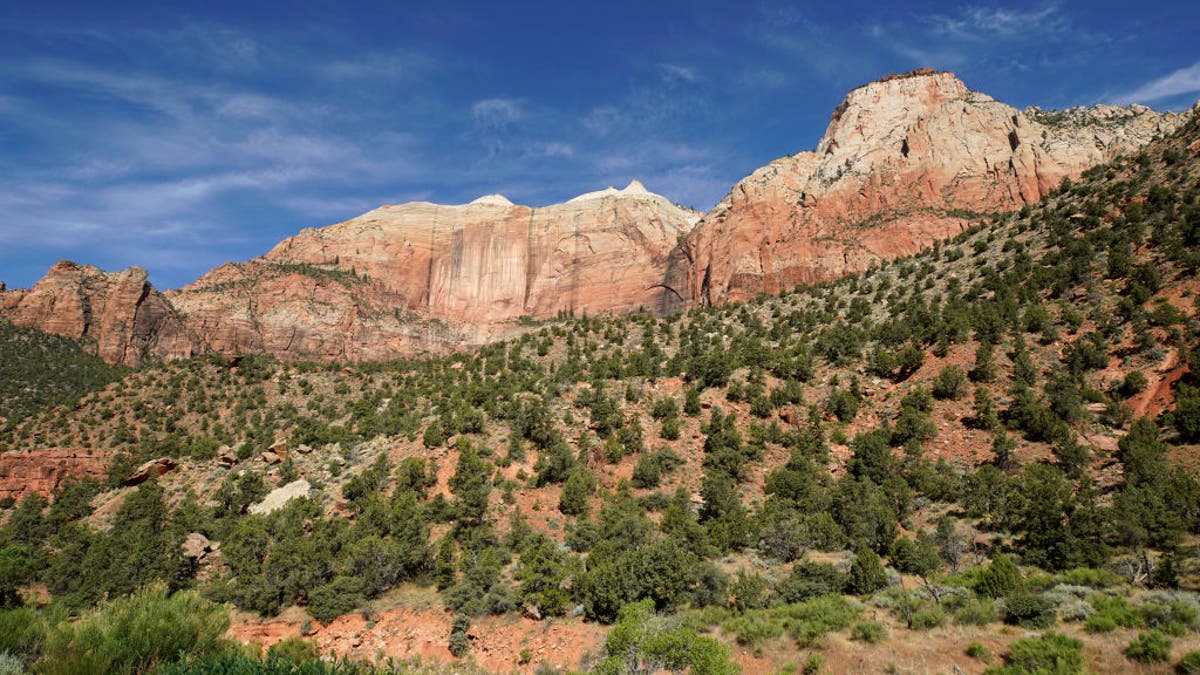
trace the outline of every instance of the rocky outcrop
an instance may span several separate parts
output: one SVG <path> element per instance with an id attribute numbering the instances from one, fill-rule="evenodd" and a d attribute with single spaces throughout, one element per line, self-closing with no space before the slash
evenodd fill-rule
<path id="1" fill-rule="evenodd" d="M 304 479 L 298 479 L 274 490 L 267 494 L 261 502 L 249 506 L 247 510 L 250 514 L 267 515 L 281 508 L 293 499 L 304 498 L 309 496 L 312 490 L 310 483 Z"/>
<path id="2" fill-rule="evenodd" d="M 113 273 L 106 273 L 94 267 L 61 260 L 32 289 L 0 291 L 0 313 L 17 325 L 81 340 L 86 347 L 110 363 L 137 367 L 148 357 L 180 358 L 193 353 L 193 344 L 167 301 L 148 283 L 146 270 L 135 267 Z"/>
<path id="3" fill-rule="evenodd" d="M 146 462 L 133 471 L 122 483 L 126 486 L 134 486 L 139 485 L 151 479 L 167 474 L 176 468 L 179 464 L 175 460 L 167 457 L 161 457 Z"/>
<path id="4" fill-rule="evenodd" d="M 0 499 L 11 497 L 19 501 L 26 493 L 36 493 L 48 498 L 65 480 L 87 477 L 103 478 L 112 453 L 78 449 L 50 448 L 24 452 L 10 452 L 0 453 Z"/>
<path id="5" fill-rule="evenodd" d="M 333 360 L 377 360 L 423 351 L 442 351 L 481 344 L 517 334 L 527 322 L 569 314 L 623 313 L 636 310 L 663 311 L 680 307 L 683 299 L 661 283 L 670 251 L 700 216 L 646 190 L 636 180 L 623 190 L 611 188 L 542 208 L 514 205 L 501 195 L 488 195 L 466 205 L 450 206 L 419 202 L 383 207 L 337 225 L 304 231 L 280 243 L 263 257 L 218 268 L 168 297 L 203 344 L 216 350 L 264 352 L 282 357 Z"/>
<path id="6" fill-rule="evenodd" d="M 834 112 L 831 123 L 816 150 L 778 159 L 745 178 L 707 215 L 673 255 L 666 283 L 695 303 L 716 304 L 747 299 L 760 292 L 774 293 L 801 284 L 819 282 L 864 270 L 877 261 L 909 255 L 962 231 L 980 213 L 1011 209 L 1038 201 L 1067 178 L 1176 129 L 1187 115 L 1161 114 L 1141 106 L 1098 106 L 1054 112 L 1031 108 L 1022 112 L 968 88 L 951 73 L 923 70 L 886 78 L 853 90 Z"/>

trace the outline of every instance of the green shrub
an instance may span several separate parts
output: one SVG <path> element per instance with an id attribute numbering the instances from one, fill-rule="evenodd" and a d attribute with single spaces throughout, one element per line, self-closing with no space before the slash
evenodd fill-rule
<path id="1" fill-rule="evenodd" d="M 25 662 L 19 657 L 6 651 L 0 651 L 0 675 L 19 675 L 25 672 Z"/>
<path id="2" fill-rule="evenodd" d="M 1172 641 L 1159 631 L 1142 632 L 1126 646 L 1124 652 L 1129 659 L 1142 663 L 1164 663 L 1170 659 Z"/>
<path id="3" fill-rule="evenodd" d="M 1098 633 L 1109 632 L 1119 627 L 1124 628 L 1135 628 L 1143 625 L 1143 616 L 1129 604 L 1124 598 L 1095 594 L 1089 599 L 1095 611 L 1084 624 L 1084 629 L 1089 632 Z"/>
<path id="4" fill-rule="evenodd" d="M 319 646 L 315 641 L 307 640 L 298 636 L 292 636 L 270 647 L 267 652 L 268 659 L 276 659 L 290 662 L 296 664 L 304 664 L 319 660 L 320 656 Z"/>
<path id="5" fill-rule="evenodd" d="M 782 620 L 785 629 L 798 640 L 801 646 L 806 646 L 821 635 L 846 629 L 858 615 L 860 610 L 842 597 L 837 595 L 828 595 L 801 603 L 787 605 L 770 610 L 772 615 Z"/>
<path id="6" fill-rule="evenodd" d="M 855 640 L 870 643 L 878 643 L 888 638 L 888 632 L 886 627 L 883 623 L 871 621 L 862 621 L 854 624 L 851 628 L 851 638 Z"/>
<path id="7" fill-rule="evenodd" d="M 1037 628 L 1041 629 L 1053 626 L 1056 620 L 1055 605 L 1053 601 L 1040 595 L 1027 593 L 1010 595 L 1004 602 L 1005 610 L 1005 622 L 1028 628 Z"/>
<path id="8" fill-rule="evenodd" d="M 974 589 L 979 595 L 994 598 L 1004 597 L 1020 588 L 1022 582 L 1019 569 L 1010 557 L 1004 554 L 998 554 L 978 577 Z"/>
<path id="9" fill-rule="evenodd" d="M 846 575 L 842 574 L 835 566 L 827 563 L 819 563 L 805 559 L 797 562 L 788 577 L 777 585 L 776 594 L 785 602 L 790 603 L 801 602 L 832 593 L 841 593 L 846 585 Z"/>
<path id="10" fill-rule="evenodd" d="M 1060 581 L 1065 584 L 1080 586 L 1087 586 L 1100 589 L 1113 587 L 1121 584 L 1121 578 L 1115 573 L 1106 569 L 1083 568 L 1074 568 L 1058 575 Z"/>
<path id="11" fill-rule="evenodd" d="M 914 611 L 912 615 L 912 628 L 915 630 L 930 630 L 941 626 L 945 624 L 946 618 L 945 611 L 939 606 L 931 604 L 922 606 Z"/>
<path id="12" fill-rule="evenodd" d="M 1137 610 L 1142 619 L 1142 624 L 1150 628 L 1158 628 L 1170 633 L 1179 635 L 1196 626 L 1200 615 L 1195 598 L 1179 593 L 1149 593 Z"/>
<path id="13" fill-rule="evenodd" d="M 683 626 L 673 626 L 665 619 L 654 615 L 654 602 L 648 599 L 624 606 L 619 610 L 617 622 L 606 637 L 605 650 L 606 658 L 594 670 L 602 675 L 663 669 L 675 671 L 686 671 L 700 675 L 732 675 L 738 671 L 737 666 L 731 662 L 729 648 L 714 639 L 697 635 L 695 631 Z"/>
<path id="14" fill-rule="evenodd" d="M 470 648 L 470 640 L 469 636 L 470 618 L 462 614 L 458 614 L 453 618 L 451 632 L 449 636 L 448 645 L 449 650 L 454 657 L 460 658 L 466 654 Z"/>
<path id="15" fill-rule="evenodd" d="M 15 656 L 27 658 L 35 657 L 40 650 L 45 640 L 47 630 L 45 621 L 31 608 L 18 608 L 0 612 L 0 652 L 5 652 Z"/>
<path id="16" fill-rule="evenodd" d="M 852 562 L 846 586 L 848 592 L 858 595 L 868 595 L 887 586 L 888 579 L 879 557 L 875 552 L 865 547 L 860 547 Z"/>
<path id="17" fill-rule="evenodd" d="M 991 661 L 992 655 L 992 651 L 982 644 L 976 641 L 972 641 L 968 645 L 965 651 L 966 655 L 970 657 L 986 663 Z"/>
<path id="18" fill-rule="evenodd" d="M 986 625 L 996 620 L 996 606 L 994 601 L 989 599 L 972 599 L 963 604 L 954 614 L 955 623 L 962 625 L 974 625 L 979 626 Z"/>
<path id="19" fill-rule="evenodd" d="M 1086 632 L 1093 633 L 1106 633 L 1115 631 L 1119 626 L 1112 616 L 1101 614 L 1089 617 L 1084 623 L 1083 627 Z"/>
<path id="20" fill-rule="evenodd" d="M 824 668 L 825 662 L 823 655 L 816 653 L 811 653 L 806 659 L 802 671 L 806 675 L 815 675 L 820 672 Z"/>
<path id="21" fill-rule="evenodd" d="M 113 600 L 86 614 L 79 621 L 60 624 L 50 633 L 37 666 L 39 671 L 49 674 L 91 672 L 146 672 L 182 657 L 200 656 L 221 650 L 226 644 L 222 637 L 230 624 L 226 609 L 200 598 L 195 592 L 187 591 L 168 597 L 165 584 L 158 583 L 129 596 Z"/>
<path id="22" fill-rule="evenodd" d="M 1005 667 L 990 669 L 989 673 L 1012 675 L 1031 673 L 1043 673 L 1055 675 L 1071 675 L 1083 672 L 1082 641 L 1054 632 L 1048 632 L 1036 638 L 1025 638 L 1012 643 L 1005 658 Z"/>
<path id="23" fill-rule="evenodd" d="M 722 626 L 723 631 L 734 635 L 737 643 L 744 646 L 755 647 L 761 645 L 764 641 L 778 637 L 783 634 L 783 627 L 781 623 L 764 612 L 751 612 L 725 622 Z"/>
<path id="24" fill-rule="evenodd" d="M 1200 651 L 1190 651 L 1181 658 L 1177 665 L 1176 670 L 1183 675 L 1200 675 Z"/>

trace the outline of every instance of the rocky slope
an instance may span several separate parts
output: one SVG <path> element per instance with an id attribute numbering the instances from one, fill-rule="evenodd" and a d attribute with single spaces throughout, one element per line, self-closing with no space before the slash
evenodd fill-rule
<path id="1" fill-rule="evenodd" d="M 261 258 L 221 267 L 168 296 L 204 346 L 225 351 L 256 351 L 287 357 L 360 360 L 383 359 L 402 354 L 480 344 L 514 334 L 523 322 L 571 314 L 625 313 L 639 308 L 662 312 L 679 306 L 682 300 L 660 285 L 669 253 L 700 216 L 649 192 L 636 181 L 622 191 L 611 188 L 542 208 L 514 205 L 500 195 L 490 195 L 465 205 L 449 206 L 420 202 L 383 207 L 335 226 L 306 230 L 282 242 Z"/>
<path id="2" fill-rule="evenodd" d="M 60 261 L 30 290 L 0 290 L 0 313 L 18 326 L 36 328 L 45 332 L 81 340 L 108 363 L 139 367 L 147 357 L 178 358 L 192 355 L 194 346 L 171 306 L 148 282 L 146 270 L 133 267 L 120 272 L 106 273 L 95 267 Z"/>
<path id="3" fill-rule="evenodd" d="M 883 79 L 853 90 L 836 110 L 816 150 L 778 159 L 741 180 L 703 220 L 674 254 L 667 283 L 693 303 L 720 304 L 863 271 L 878 261 L 912 254 L 963 230 L 974 212 L 1014 209 L 1036 202 L 1068 178 L 1119 154 L 1133 151 L 1178 127 L 1189 115 L 1159 113 L 1142 106 L 1096 106 L 1049 113 L 1033 107 L 1023 112 L 969 89 L 951 73 L 922 70 Z"/>

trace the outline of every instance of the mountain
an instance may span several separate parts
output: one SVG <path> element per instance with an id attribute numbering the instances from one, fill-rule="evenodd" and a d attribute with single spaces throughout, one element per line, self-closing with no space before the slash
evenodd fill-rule
<path id="1" fill-rule="evenodd" d="M 107 273 L 93 266 L 60 261 L 31 289 L 0 290 L 0 314 L 19 326 L 37 328 L 47 333 L 77 339 L 103 360 L 115 365 L 140 366 L 148 356 L 169 359 L 186 357 L 192 355 L 194 345 L 169 302 L 149 284 L 145 269 L 133 267 L 120 272 Z"/>
<path id="2" fill-rule="evenodd" d="M 773 161 L 742 179 L 690 234 L 674 256 L 667 283 L 695 304 L 722 304 L 860 272 L 881 261 L 912 254 L 964 230 L 979 214 L 1013 209 L 1037 202 L 1065 179 L 1123 153 L 1131 152 L 1179 127 L 1191 114 L 1159 113 L 1143 106 L 1097 106 L 1050 112 L 1030 107 L 1023 112 L 969 89 L 951 73 L 925 69 L 884 78 L 851 91 L 833 113 L 831 123 L 815 149 Z"/>
<path id="3" fill-rule="evenodd" d="M 866 270 L 884 260 L 912 254 L 959 233 L 988 213 L 1034 204 L 1067 178 L 1173 131 L 1193 114 L 1158 113 L 1143 106 L 1097 106 L 1050 112 L 1031 107 L 1022 112 L 968 88 L 951 73 L 921 70 L 872 82 L 847 94 L 815 150 L 775 160 L 739 182 L 713 210 L 703 217 L 647 190 L 637 181 L 540 208 L 515 205 L 501 195 L 489 195 L 460 206 L 422 202 L 385 206 L 343 223 L 300 232 L 253 261 L 224 264 L 181 289 L 159 294 L 145 283 L 145 272 L 135 268 L 111 275 L 68 263 L 59 264 L 32 290 L 0 294 L 0 313 L 16 324 L 87 340 L 110 363 L 138 365 L 146 358 L 172 359 L 208 350 L 270 354 L 281 358 L 332 361 L 385 360 L 405 355 L 446 352 L 494 342 L 526 331 L 532 322 L 567 315 L 624 314 L 642 309 L 662 315 L 688 307 L 737 301 Z"/>
<path id="4" fill-rule="evenodd" d="M 489 195 L 464 205 L 450 206 L 419 202 L 380 208 L 334 226 L 307 230 L 278 244 L 264 256 L 241 264 L 226 264 L 167 296 L 207 349 L 261 352 L 287 358 L 378 360 L 421 351 L 438 351 L 489 342 L 519 333 L 522 324 L 564 315 L 663 311 L 680 306 L 680 300 L 660 284 L 670 250 L 701 216 L 648 191 L 635 180 L 623 190 L 610 188 L 539 209 L 513 204 L 501 195 Z"/>

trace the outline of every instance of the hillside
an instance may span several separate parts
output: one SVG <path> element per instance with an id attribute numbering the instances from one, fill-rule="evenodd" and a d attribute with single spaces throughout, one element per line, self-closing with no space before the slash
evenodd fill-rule
<path id="1" fill-rule="evenodd" d="M 99 358 L 85 352 L 76 341 L 30 329 L 17 327 L 0 318 L 0 424 L 18 422 L 28 414 L 55 404 L 72 402 L 87 392 L 100 388 L 123 377 L 127 371 L 123 368 L 110 366 Z"/>
<path id="2" fill-rule="evenodd" d="M 305 634 L 325 652 L 367 659 L 471 656 L 486 670 L 550 666 L 632 668 L 632 661 L 722 673 L 727 658 L 748 673 L 782 669 L 983 671 L 1003 660 L 1018 673 L 1057 657 L 1063 672 L 1134 670 L 1141 658 L 1175 663 L 1200 647 L 1200 581 L 1199 382 L 1200 298 L 1200 125 L 1194 118 L 1164 140 L 1065 180 L 1039 203 L 985 217 L 948 242 L 834 282 L 678 314 L 555 319 L 511 340 L 452 356 L 349 365 L 277 362 L 271 358 L 206 356 L 147 367 L 72 406 L 34 414 L 0 434 L 5 451 L 87 446 L 112 456 L 108 480 L 62 487 L 50 508 L 31 496 L 10 509 L 0 549 L 19 559 L 21 546 L 43 562 L 5 580 L 0 598 L 25 598 L 41 583 L 56 603 L 79 611 L 155 580 L 239 607 L 233 635 L 268 642 Z M 659 653 L 649 637 L 627 652 L 618 640 L 636 627 L 688 646 L 681 652 Z M 30 618 L 31 631 L 54 620 Z"/>

